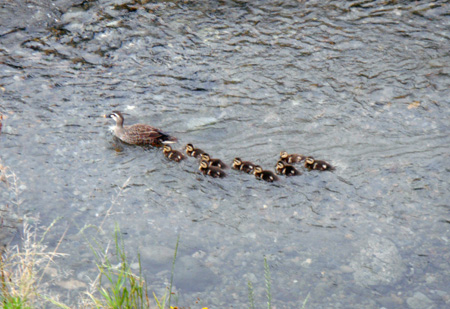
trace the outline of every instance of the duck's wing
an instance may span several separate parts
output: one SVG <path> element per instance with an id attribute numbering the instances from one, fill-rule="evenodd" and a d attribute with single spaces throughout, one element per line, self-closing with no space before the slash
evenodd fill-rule
<path id="1" fill-rule="evenodd" d="M 141 124 L 138 124 L 127 127 L 127 137 L 136 144 L 149 145 L 160 145 L 164 143 L 171 142 L 175 142 L 176 138 L 173 137 L 160 131 L 159 129 L 149 125 Z"/>

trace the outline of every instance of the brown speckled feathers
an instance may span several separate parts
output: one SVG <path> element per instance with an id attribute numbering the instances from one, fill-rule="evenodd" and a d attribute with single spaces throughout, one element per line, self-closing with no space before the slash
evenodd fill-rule
<path id="1" fill-rule="evenodd" d="M 114 132 L 115 136 L 124 142 L 130 144 L 137 145 L 141 145 L 161 146 L 165 143 L 175 142 L 177 139 L 162 132 L 159 129 L 149 125 L 143 124 L 136 124 L 129 126 L 123 126 L 124 118 L 120 111 L 114 111 L 109 115 L 105 115 L 106 118 L 111 118 L 116 121 L 116 125 L 114 128 Z"/>

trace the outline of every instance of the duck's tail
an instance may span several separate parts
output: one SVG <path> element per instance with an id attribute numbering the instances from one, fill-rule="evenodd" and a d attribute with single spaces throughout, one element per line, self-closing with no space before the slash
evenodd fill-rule
<path id="1" fill-rule="evenodd" d="M 178 140 L 177 138 L 164 133 L 163 132 L 160 139 L 162 144 L 171 144 L 177 142 Z"/>

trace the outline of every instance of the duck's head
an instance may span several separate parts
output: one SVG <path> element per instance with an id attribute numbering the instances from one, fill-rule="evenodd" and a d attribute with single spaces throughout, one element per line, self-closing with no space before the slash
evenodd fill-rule
<path id="1" fill-rule="evenodd" d="M 163 151 L 164 153 L 169 152 L 172 150 L 171 146 L 167 145 L 164 145 L 163 147 Z"/>
<path id="2" fill-rule="evenodd" d="M 286 166 L 284 162 L 280 160 L 279 162 L 278 160 L 276 167 L 280 169 L 282 169 Z"/>
<path id="3" fill-rule="evenodd" d="M 307 157 L 305 161 L 305 163 L 310 164 L 314 164 L 315 161 L 313 157 Z"/>
<path id="4" fill-rule="evenodd" d="M 210 157 L 209 154 L 205 153 L 201 155 L 201 159 L 204 161 L 208 161 L 206 162 L 210 161 Z"/>
<path id="5" fill-rule="evenodd" d="M 106 118 L 110 118 L 114 119 L 117 124 L 123 124 L 124 118 L 121 112 L 119 111 L 113 111 L 112 113 L 107 115 L 106 114 L 102 117 Z"/>
<path id="6" fill-rule="evenodd" d="M 185 147 L 186 150 L 190 152 L 194 151 L 194 146 L 192 144 L 188 143 Z"/>
<path id="7" fill-rule="evenodd" d="M 282 151 L 281 153 L 280 151 L 280 158 L 283 159 L 284 159 L 288 157 L 288 153 L 286 151 Z"/>
<path id="8" fill-rule="evenodd" d="M 235 157 L 233 161 L 234 165 L 239 166 L 242 164 L 242 160 L 241 159 L 237 157 L 236 159 Z"/>
<path id="9" fill-rule="evenodd" d="M 200 164 L 200 169 L 203 168 L 204 169 L 208 168 L 208 162 L 204 161 L 201 161 Z"/>
<path id="10" fill-rule="evenodd" d="M 254 174 L 258 173 L 262 173 L 263 170 L 262 167 L 257 165 L 257 166 L 254 167 Z"/>

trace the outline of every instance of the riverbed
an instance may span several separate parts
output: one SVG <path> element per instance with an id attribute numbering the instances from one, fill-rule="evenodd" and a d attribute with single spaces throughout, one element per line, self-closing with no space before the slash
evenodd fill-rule
<path id="1" fill-rule="evenodd" d="M 138 251 L 149 290 L 161 296 L 168 285 L 176 241 L 180 237 L 174 276 L 174 287 L 180 307 L 241 308 L 248 305 L 248 281 L 253 284 L 256 308 L 267 306 L 264 257 L 270 267 L 272 303 L 277 308 L 298 308 L 308 296 L 307 308 L 442 308 L 450 306 L 449 120 L 450 76 L 450 5 L 445 1 L 169 1 L 52 1 L 18 1 L 4 3 L 0 9 L 0 113 L 4 114 L 0 144 L 0 159 L 22 180 L 20 213 L 45 227 L 56 221 L 46 239 L 50 249 L 69 254 L 52 266 L 59 274 L 48 289 L 73 307 L 97 274 L 93 253 L 87 242 L 95 240 L 105 247 L 113 240 L 115 226 L 120 227 L 129 259 L 136 270 Z M 148 123 L 179 138 L 172 147 L 181 151 L 188 142 L 229 163 L 237 156 L 273 170 L 281 151 L 310 155 L 335 165 L 335 171 L 310 171 L 296 164 L 302 175 L 268 183 L 231 169 L 223 180 L 201 176 L 196 159 L 190 158 L 178 164 L 167 160 L 159 148 L 145 148 L 127 145 L 114 139 L 110 129 L 114 122 L 101 116 L 117 109 L 123 112 L 126 124 Z M 11 196 L 2 191 L 3 201 Z"/>

